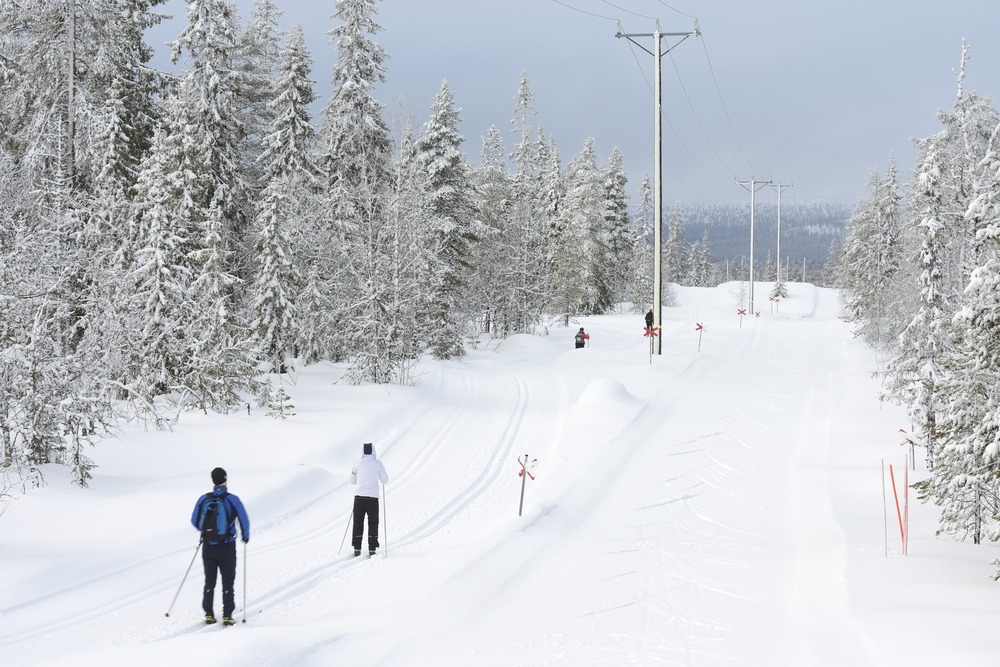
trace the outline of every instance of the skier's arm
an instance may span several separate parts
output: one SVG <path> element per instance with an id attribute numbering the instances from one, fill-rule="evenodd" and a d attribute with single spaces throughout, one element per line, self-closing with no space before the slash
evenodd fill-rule
<path id="1" fill-rule="evenodd" d="M 240 525 L 243 542 L 248 542 L 250 538 L 250 522 L 244 506 L 238 497 L 230 495 L 229 497 L 233 502 Z"/>
<path id="2" fill-rule="evenodd" d="M 204 500 L 205 496 L 201 496 L 196 503 L 193 510 L 191 518 L 191 523 L 193 527 L 198 528 L 198 519 L 202 503 Z"/>
<path id="3" fill-rule="evenodd" d="M 388 479 L 387 472 L 383 464 L 380 463 L 378 475 L 381 482 L 383 484 L 387 483 Z"/>

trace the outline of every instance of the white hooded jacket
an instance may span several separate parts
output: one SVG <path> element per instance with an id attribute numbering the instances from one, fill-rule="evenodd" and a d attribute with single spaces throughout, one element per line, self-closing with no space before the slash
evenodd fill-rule
<path id="1" fill-rule="evenodd" d="M 356 485 L 356 496 L 377 498 L 380 496 L 379 489 L 379 483 L 385 484 L 388 480 L 387 472 L 381 461 L 377 459 L 374 445 L 371 445 L 371 454 L 364 454 L 354 465 L 351 471 L 350 480 L 352 484 Z"/>

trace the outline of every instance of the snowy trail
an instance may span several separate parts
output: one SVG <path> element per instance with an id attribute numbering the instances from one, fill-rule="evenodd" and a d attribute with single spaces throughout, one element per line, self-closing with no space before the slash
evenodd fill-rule
<path id="1" fill-rule="evenodd" d="M 859 520 L 846 509 L 856 492 L 837 461 L 852 414 L 868 397 L 844 400 L 854 376 L 871 372 L 838 320 L 835 293 L 804 286 L 771 317 L 737 319 L 728 287 L 713 291 L 710 299 L 669 311 L 663 355 L 650 360 L 635 315 L 582 320 L 594 339 L 586 350 L 571 350 L 568 338 L 518 337 L 454 362 L 435 363 L 417 387 L 345 387 L 332 383 L 328 367 L 298 378 L 303 416 L 283 424 L 255 415 L 196 420 L 191 443 L 162 434 L 133 434 L 129 443 L 107 445 L 105 473 L 65 537 L 82 543 L 76 572 L 55 573 L 56 561 L 32 560 L 46 551 L 44 539 L 23 544 L 15 590 L 0 607 L 0 652 L 16 664 L 171 664 L 164 655 L 204 655 L 186 664 L 407 665 L 767 665 L 881 665 L 886 657 L 871 629 L 858 623 L 858 590 L 848 585 L 849 573 L 869 564 L 843 546 Z M 229 460 L 230 478 L 252 514 L 255 530 L 245 563 L 250 568 L 248 623 L 223 635 L 196 630 L 200 562 L 196 563 L 170 620 L 162 617 L 195 546 L 185 520 L 208 469 Z M 366 441 L 374 441 L 391 474 L 383 509 L 389 558 L 357 559 L 338 554 L 350 509 L 349 467 Z M 113 487 L 154 466 L 161 476 L 126 492 L 129 503 L 150 506 L 140 543 L 112 536 L 84 518 L 106 497 L 109 509 L 123 498 Z M 527 481 L 524 517 L 517 517 L 520 488 L 516 461 L 525 454 L 538 459 L 537 479 Z M 65 507 L 61 497 L 78 492 L 60 489 L 29 499 L 30 503 Z M 243 441 L 225 437 L 235 420 L 245 424 Z M 701 352 L 694 322 L 704 323 Z"/>

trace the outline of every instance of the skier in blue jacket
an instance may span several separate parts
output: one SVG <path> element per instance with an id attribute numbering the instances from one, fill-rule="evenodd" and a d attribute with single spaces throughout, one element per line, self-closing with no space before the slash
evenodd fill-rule
<path id="1" fill-rule="evenodd" d="M 214 624 L 216 620 L 214 613 L 214 593 L 218 573 L 222 575 L 223 625 L 227 627 L 235 623 L 232 618 L 235 607 L 234 588 L 237 563 L 235 521 L 239 520 L 243 543 L 247 543 L 250 538 L 250 522 L 244 506 L 238 497 L 227 490 L 227 472 L 218 466 L 210 472 L 214 487 L 212 492 L 202 495 L 197 502 L 192 513 L 191 521 L 195 528 L 200 530 L 199 522 L 205 502 L 212 497 L 221 497 L 226 507 L 228 523 L 223 540 L 204 542 L 202 551 L 205 576 L 203 603 L 206 624 Z"/>
<path id="2" fill-rule="evenodd" d="M 352 468 L 350 480 L 356 487 L 356 494 L 354 499 L 352 544 L 354 549 L 354 556 L 360 556 L 364 530 L 364 520 L 366 513 L 368 518 L 368 537 L 369 557 L 374 556 L 379 545 L 378 535 L 379 519 L 379 483 L 386 484 L 388 477 L 384 465 L 376 457 L 375 449 L 373 443 L 364 443 L 362 456 Z"/>

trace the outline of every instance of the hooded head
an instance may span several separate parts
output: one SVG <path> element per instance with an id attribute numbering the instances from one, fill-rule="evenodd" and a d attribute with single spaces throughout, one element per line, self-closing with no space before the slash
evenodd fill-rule
<path id="1" fill-rule="evenodd" d="M 580 327 L 579 331 L 582 332 L 584 331 L 584 328 L 582 327 Z"/>
<path id="2" fill-rule="evenodd" d="M 373 443 L 363 443 L 363 455 L 374 455 L 374 448 Z"/>
<path id="3" fill-rule="evenodd" d="M 212 482 L 217 486 L 221 486 L 225 484 L 227 480 L 227 474 L 225 470 L 221 467 L 217 467 L 212 470 L 211 474 Z"/>

